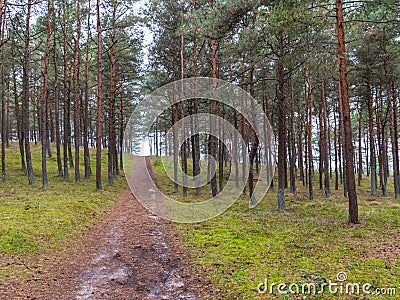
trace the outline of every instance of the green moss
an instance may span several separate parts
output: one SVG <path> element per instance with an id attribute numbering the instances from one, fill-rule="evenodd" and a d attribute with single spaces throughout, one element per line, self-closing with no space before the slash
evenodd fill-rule
<path id="1" fill-rule="evenodd" d="M 17 144 L 12 144 L 6 151 L 6 183 L 0 183 L 0 254 L 23 257 L 29 254 L 36 256 L 50 251 L 54 252 L 63 247 L 70 241 L 78 237 L 93 224 L 106 209 L 112 205 L 119 195 L 126 187 L 126 182 L 123 175 L 119 175 L 113 186 L 107 185 L 107 157 L 105 151 L 103 157 L 103 184 L 104 190 L 96 192 L 94 178 L 87 180 L 82 178 L 80 183 L 74 183 L 74 169 L 70 169 L 70 181 L 65 181 L 58 176 L 56 158 L 48 158 L 48 167 L 49 187 L 45 190 L 41 188 L 41 175 L 40 146 L 32 146 L 32 156 L 36 184 L 28 185 L 27 178 L 22 172 L 19 153 Z M 8 274 L 18 272 L 11 264 L 7 270 L 2 270 L 0 278 L 7 278 Z M 94 151 L 92 157 L 92 170 L 95 170 Z M 82 160 L 81 173 L 84 169 Z"/>

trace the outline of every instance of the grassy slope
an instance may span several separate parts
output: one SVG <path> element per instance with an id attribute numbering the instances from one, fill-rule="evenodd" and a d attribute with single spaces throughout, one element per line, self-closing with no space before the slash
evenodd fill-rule
<path id="1" fill-rule="evenodd" d="M 354 296 L 334 295 L 272 295 L 268 293 L 260 295 L 257 291 L 258 284 L 268 278 L 268 283 L 298 283 L 313 282 L 317 284 L 329 280 L 337 283 L 336 276 L 339 272 L 345 272 L 348 276 L 347 282 L 371 283 L 374 287 L 396 287 L 397 295 L 391 298 L 387 296 L 373 297 L 369 299 L 400 299 L 400 201 L 389 197 L 368 197 L 368 180 L 364 178 L 363 185 L 359 190 L 359 206 L 361 225 L 351 226 L 347 224 L 347 200 L 343 198 L 342 191 L 334 191 L 330 199 L 326 199 L 321 191 L 315 191 L 316 200 L 308 201 L 306 189 L 301 186 L 297 197 L 286 194 L 287 210 L 284 214 L 277 211 L 276 189 L 272 189 L 255 209 L 248 209 L 248 197 L 242 197 L 225 213 L 209 221 L 197 224 L 178 225 L 189 251 L 201 271 L 211 279 L 214 299 L 355 299 Z M 154 171 L 161 187 L 166 193 L 171 195 L 172 186 L 157 160 L 153 159 Z"/>
<path id="2" fill-rule="evenodd" d="M 64 247 L 90 227 L 99 216 L 114 202 L 117 197 L 126 187 L 126 181 L 122 176 L 116 180 L 114 186 L 109 186 L 107 182 L 106 151 L 103 155 L 103 191 L 96 192 L 94 175 L 90 180 L 82 179 L 81 183 L 74 183 L 74 169 L 70 169 L 70 181 L 65 181 L 58 176 L 54 150 L 52 158 L 48 159 L 48 169 L 49 187 L 45 191 L 41 187 L 41 176 L 40 145 L 32 146 L 33 165 L 35 176 L 35 184 L 30 186 L 27 183 L 27 177 L 22 174 L 18 145 L 13 143 L 6 151 L 6 169 L 7 179 L 6 183 L 0 183 L 0 279 L 15 277 L 16 273 L 22 273 L 29 272 L 29 269 L 22 267 L 17 264 L 9 264 L 3 262 L 11 257 L 22 259 L 27 256 L 34 257 L 51 252 Z M 95 170 L 94 151 L 92 155 L 92 170 Z M 82 161 L 81 173 L 82 178 L 84 169 Z"/>

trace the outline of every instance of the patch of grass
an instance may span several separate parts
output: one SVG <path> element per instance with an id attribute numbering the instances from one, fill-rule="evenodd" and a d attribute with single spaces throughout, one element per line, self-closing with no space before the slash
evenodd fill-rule
<path id="1" fill-rule="evenodd" d="M 243 196 L 225 213 L 211 220 L 196 224 L 179 224 L 178 228 L 187 248 L 199 271 L 209 277 L 212 283 L 213 299 L 361 299 L 354 295 L 330 294 L 326 288 L 324 295 L 300 294 L 279 295 L 275 286 L 274 293 L 259 294 L 257 290 L 258 285 L 266 280 L 270 283 L 296 283 L 300 286 L 305 283 L 314 283 L 317 287 L 328 281 L 338 282 L 336 275 L 340 272 L 345 272 L 348 277 L 346 283 L 372 284 L 370 291 L 380 288 L 395 288 L 396 296 L 365 295 L 371 299 L 399 299 L 400 291 L 400 201 L 387 196 L 370 197 L 368 178 L 365 178 L 358 190 L 359 198 L 360 225 L 354 226 L 347 224 L 348 201 L 343 196 L 342 190 L 336 191 L 332 182 L 332 195 L 328 200 L 322 191 L 315 189 L 315 200 L 309 202 L 306 188 L 297 181 L 298 195 L 294 196 L 286 192 L 286 212 L 280 213 L 277 209 L 277 190 L 273 187 L 255 209 L 248 209 L 248 196 Z M 161 188 L 166 194 L 173 194 L 172 186 L 164 171 L 153 159 L 154 171 Z M 210 197 L 209 186 L 202 187 L 203 199 Z M 198 201 L 191 191 L 188 201 Z M 181 193 L 177 193 L 174 198 L 179 199 Z M 317 180 L 314 186 L 318 188 Z M 394 192 L 389 189 L 389 195 Z"/>
<path id="2" fill-rule="evenodd" d="M 70 240 L 78 237 L 93 224 L 104 211 L 114 203 L 118 196 L 126 187 L 126 182 L 123 175 L 119 175 L 112 186 L 107 184 L 107 156 L 105 151 L 102 157 L 103 185 L 104 191 L 95 191 L 95 179 L 93 174 L 89 181 L 83 178 L 84 167 L 82 158 L 81 173 L 81 182 L 75 183 L 74 168 L 70 169 L 68 182 L 58 176 L 55 150 L 52 158 L 48 158 L 48 173 L 49 187 L 45 190 L 41 188 L 41 174 L 40 145 L 32 145 L 32 154 L 35 177 L 35 184 L 28 185 L 27 177 L 22 173 L 18 145 L 13 143 L 6 151 L 6 183 L 0 183 L 0 263 L 9 256 L 21 258 L 28 256 L 34 256 L 56 251 L 66 245 Z M 2 263 L 0 275 L 0 279 L 7 279 L 10 274 L 18 273 L 19 265 L 9 265 L 5 268 Z M 95 151 L 91 155 L 92 170 L 95 171 Z M 80 157 L 83 158 L 83 151 Z"/>

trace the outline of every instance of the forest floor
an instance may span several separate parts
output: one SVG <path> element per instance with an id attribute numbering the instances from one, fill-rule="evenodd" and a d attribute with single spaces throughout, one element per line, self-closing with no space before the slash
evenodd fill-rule
<path id="1" fill-rule="evenodd" d="M 331 195 L 329 199 L 318 187 L 318 175 L 316 173 L 314 187 L 314 200 L 309 200 L 307 188 L 297 181 L 297 196 L 285 191 L 286 209 L 283 213 L 277 210 L 277 188 L 273 186 L 255 208 L 249 209 L 249 195 L 243 195 L 224 213 L 208 221 L 192 224 L 178 224 L 177 229 L 184 242 L 186 250 L 201 274 L 205 275 L 211 282 L 212 299 L 320 299 L 373 300 L 371 299 L 400 299 L 400 199 L 394 199 L 393 190 L 393 178 L 389 178 L 388 192 L 386 196 L 370 196 L 369 177 L 364 176 L 361 186 L 357 187 L 359 208 L 360 224 L 351 226 L 348 222 L 348 199 L 343 196 L 343 187 L 339 185 L 339 190 L 334 190 L 334 175 L 331 184 Z M 173 193 L 173 185 L 167 175 L 159 158 L 152 158 L 152 166 L 160 188 L 164 193 L 178 201 L 182 201 L 182 191 Z M 198 202 L 198 198 L 190 188 L 187 201 Z M 201 198 L 210 197 L 209 186 L 203 186 Z M 330 291 L 324 285 L 330 282 L 338 285 L 339 289 Z M 360 285 L 360 293 L 351 293 L 352 283 Z M 307 283 L 315 287 L 316 293 L 307 291 Z M 365 284 L 371 284 L 370 289 L 364 293 L 361 287 Z M 349 293 L 345 292 L 348 283 Z M 284 285 L 278 290 L 278 284 Z M 304 285 L 306 292 L 301 292 Z M 225 171 L 229 173 L 229 166 Z M 292 283 L 292 290 L 288 289 Z"/>
<path id="2" fill-rule="evenodd" d="M 82 241 L 72 253 L 70 249 L 46 257 L 47 265 L 36 271 L 35 277 L 21 281 L 9 281 L 0 293 L 1 297 L 5 299 L 142 299 L 158 299 L 187 300 L 202 299 L 199 291 L 203 289 L 201 279 L 191 269 L 174 225 L 151 214 L 138 203 L 129 190 L 126 190 L 109 212 L 105 213 L 101 220 L 83 237 Z"/>
<path id="3" fill-rule="evenodd" d="M 32 186 L 27 186 L 22 175 L 21 183 L 16 175 L 20 172 L 17 161 L 11 161 L 19 157 L 10 155 L 8 181 L 0 192 L 1 214 L 0 235 L 0 299 L 145 299 L 198 300 L 205 299 L 205 282 L 192 268 L 174 224 L 159 218 L 142 207 L 129 190 L 123 177 L 117 179 L 114 186 L 105 186 L 105 191 L 95 192 L 90 187 L 94 182 L 90 180 L 81 184 L 66 182 L 55 176 L 54 160 L 50 160 L 49 167 L 51 176 L 50 185 L 47 191 L 42 190 L 39 182 Z M 40 150 L 33 147 L 34 154 Z M 141 171 L 135 175 L 140 177 Z"/>

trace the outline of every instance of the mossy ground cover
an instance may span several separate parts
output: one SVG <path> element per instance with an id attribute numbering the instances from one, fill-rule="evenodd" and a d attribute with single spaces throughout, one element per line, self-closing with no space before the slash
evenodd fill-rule
<path id="1" fill-rule="evenodd" d="M 22 172 L 18 146 L 14 142 L 6 150 L 6 183 L 0 183 L 0 279 L 5 280 L 17 276 L 24 276 L 24 273 L 29 273 L 29 267 L 23 265 L 10 262 L 10 258 L 20 261 L 31 260 L 50 253 L 55 253 L 62 248 L 70 246 L 97 220 L 106 209 L 110 207 L 126 187 L 125 179 L 122 174 L 116 178 L 113 185 L 107 185 L 107 153 L 103 152 L 102 160 L 103 166 L 103 191 L 96 191 L 94 173 L 89 180 L 83 178 L 84 167 L 82 160 L 81 171 L 81 182 L 75 183 L 74 168 L 70 169 L 68 182 L 58 176 L 56 159 L 54 148 L 52 157 L 47 160 L 49 186 L 46 190 L 41 188 L 41 162 L 40 145 L 32 145 L 33 168 L 35 175 L 35 184 L 28 185 L 27 177 Z M 94 150 L 91 154 L 92 171 L 95 171 L 95 155 Z M 83 151 L 80 157 L 83 158 Z"/>
<path id="2" fill-rule="evenodd" d="M 280 213 L 277 209 L 276 188 L 271 188 L 259 205 L 253 209 L 248 208 L 248 196 L 243 196 L 225 213 L 211 220 L 196 224 L 180 224 L 178 228 L 188 250 L 199 270 L 211 280 L 212 299 L 366 299 L 400 299 L 400 200 L 393 199 L 392 192 L 393 187 L 389 185 L 389 195 L 385 197 L 373 197 L 369 195 L 369 182 L 366 176 L 358 190 L 360 225 L 349 225 L 347 221 L 348 201 L 343 196 L 343 190 L 335 191 L 332 181 L 332 195 L 328 200 L 319 189 L 317 178 L 315 184 L 315 200 L 309 201 L 306 188 L 298 181 L 298 196 L 286 193 L 286 212 Z M 339 272 L 345 272 L 348 278 L 343 284 L 343 292 L 330 293 L 327 287 L 324 294 L 316 295 L 312 293 L 301 293 L 303 283 L 314 284 L 317 288 L 328 282 L 339 283 L 336 277 Z M 152 158 L 152 166 L 160 187 L 167 194 L 180 200 L 181 192 L 173 195 L 173 186 L 163 170 L 158 158 Z M 361 290 L 359 296 L 351 294 L 351 285 L 347 295 L 345 291 L 347 283 L 371 284 L 371 295 L 363 295 Z M 300 289 L 299 293 L 280 294 L 275 285 L 270 293 L 271 283 L 286 283 L 287 293 L 289 284 L 296 283 Z M 267 280 L 268 286 L 266 293 L 259 293 L 257 286 Z M 202 200 L 210 196 L 209 185 L 202 188 Z M 199 201 L 190 190 L 188 201 Z M 380 295 L 376 288 L 388 288 L 380 291 L 397 295 Z M 296 285 L 292 285 L 292 291 L 296 291 Z M 261 292 L 265 286 L 260 286 Z"/>

